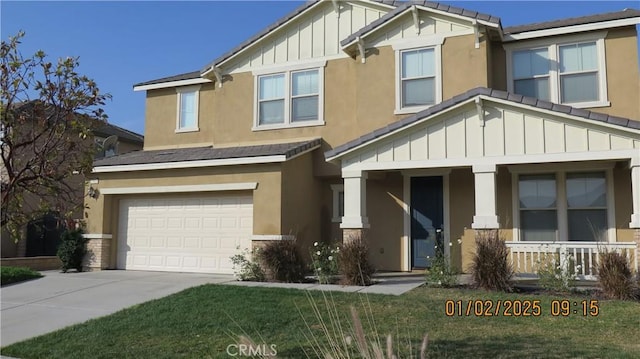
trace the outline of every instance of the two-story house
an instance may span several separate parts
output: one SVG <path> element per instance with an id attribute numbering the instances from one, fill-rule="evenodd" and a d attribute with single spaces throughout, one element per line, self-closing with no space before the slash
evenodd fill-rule
<path id="1" fill-rule="evenodd" d="M 640 90 L 636 26 L 640 21 L 640 11 L 632 10 L 505 28 L 497 17 L 433 2 L 361 1 L 310 1 L 198 71 L 136 84 L 134 90 L 147 92 L 145 150 L 96 161 L 92 186 L 101 196 L 88 199 L 88 225 L 94 268 L 109 268 L 226 273 L 231 272 L 230 255 L 258 243 L 295 237 L 305 253 L 313 242 L 365 234 L 372 262 L 380 270 L 406 271 L 429 266 L 435 245 L 442 244 L 453 264 L 463 270 L 468 266 L 478 232 L 498 229 L 514 253 L 514 259 L 523 271 L 535 252 L 555 251 L 562 245 L 575 253 L 585 276 L 591 275 L 598 246 L 606 243 L 636 258 L 635 249 L 640 241 Z"/>

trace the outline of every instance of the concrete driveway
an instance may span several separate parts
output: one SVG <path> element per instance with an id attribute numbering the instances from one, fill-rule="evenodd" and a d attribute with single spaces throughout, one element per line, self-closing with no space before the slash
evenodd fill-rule
<path id="1" fill-rule="evenodd" d="M 108 271 L 63 274 L 56 271 L 42 272 L 45 276 L 39 279 L 0 288 L 1 316 L 0 346 L 4 346 L 63 328 L 67 326 L 110 314 L 133 305 L 164 297 L 191 287 L 209 283 L 221 283 L 233 281 L 233 277 L 228 275 L 129 271 L 116 270 Z"/>

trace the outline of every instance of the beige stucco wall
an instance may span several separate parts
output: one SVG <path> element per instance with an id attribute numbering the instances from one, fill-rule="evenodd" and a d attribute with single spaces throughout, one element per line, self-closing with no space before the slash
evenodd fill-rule
<path id="1" fill-rule="evenodd" d="M 175 88 L 158 89 L 147 91 L 145 114 L 145 134 L 144 149 L 148 150 L 161 148 L 206 146 L 212 144 L 214 124 L 211 119 L 215 116 L 214 101 L 214 84 L 201 84 L 198 103 L 198 124 L 199 130 L 195 132 L 176 133 L 177 117 L 177 93 Z"/>
<path id="2" fill-rule="evenodd" d="M 466 35 L 464 36 L 450 37 L 445 39 L 442 49 L 443 93 L 443 100 L 445 100 L 479 86 L 486 87 L 488 86 L 486 41 L 481 41 L 479 50 L 474 47 L 475 39 L 475 35 Z"/>
<path id="3" fill-rule="evenodd" d="M 634 242 L 634 229 L 630 229 L 629 225 L 631 218 L 632 209 L 631 182 L 631 171 L 628 166 L 628 162 L 619 162 L 613 171 L 614 181 L 615 218 L 616 230 L 616 240 L 620 242 Z"/>
<path id="4" fill-rule="evenodd" d="M 622 117 L 640 120 L 640 78 L 638 58 L 637 35 L 635 26 L 609 30 L 605 39 L 606 67 L 608 100 L 612 103 L 610 107 L 601 107 L 591 109 L 594 111 Z"/>
<path id="5" fill-rule="evenodd" d="M 370 253 L 369 257 L 376 270 L 401 271 L 404 267 L 404 250 L 402 243 L 404 218 L 403 201 L 403 177 L 397 172 L 390 172 L 379 176 L 371 176 L 367 181 L 367 213 L 370 224 L 370 229 L 366 231 L 366 237 L 368 241 Z"/>
<path id="6" fill-rule="evenodd" d="M 322 199 L 321 182 L 313 176 L 313 157 L 308 154 L 283 163 L 282 168 L 281 233 L 295 235 L 302 253 L 305 258 L 309 255 L 308 250 L 314 242 L 322 240 L 321 233 L 321 221 Z M 263 212 L 254 211 L 254 216 L 262 216 Z"/>

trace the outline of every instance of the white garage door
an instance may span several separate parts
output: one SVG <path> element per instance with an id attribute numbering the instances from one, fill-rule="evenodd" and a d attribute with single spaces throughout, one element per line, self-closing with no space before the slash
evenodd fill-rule
<path id="1" fill-rule="evenodd" d="M 249 249 L 251 244 L 253 207 L 251 196 L 223 195 L 204 195 L 200 197 L 178 198 L 174 197 L 164 198 L 124 199 L 120 201 L 118 241 L 118 269 L 213 273 L 233 273 L 230 256 L 238 252 L 237 247 Z"/>

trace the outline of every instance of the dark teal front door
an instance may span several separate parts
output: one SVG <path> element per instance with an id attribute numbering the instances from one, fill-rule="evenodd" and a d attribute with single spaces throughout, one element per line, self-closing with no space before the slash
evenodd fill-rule
<path id="1" fill-rule="evenodd" d="M 436 252 L 436 245 L 438 245 L 440 250 L 443 250 L 443 242 L 442 244 L 444 219 L 443 212 L 443 180 L 442 176 L 432 176 L 428 177 L 411 177 L 411 241 L 412 263 L 412 268 L 425 268 L 430 267 L 431 261 L 434 257 Z"/>

